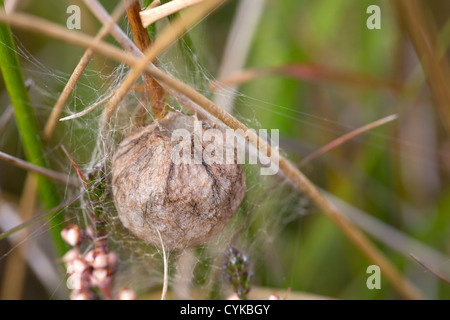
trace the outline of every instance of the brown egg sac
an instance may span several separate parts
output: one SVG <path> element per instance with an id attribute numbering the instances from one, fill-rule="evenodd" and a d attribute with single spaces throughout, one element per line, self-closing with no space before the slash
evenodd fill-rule
<path id="1" fill-rule="evenodd" d="M 138 237 L 151 245 L 161 247 L 159 232 L 165 247 L 171 250 L 177 250 L 207 243 L 222 230 L 241 204 L 245 194 L 245 174 L 241 164 L 208 164 L 200 158 L 200 163 L 179 163 L 173 160 L 173 152 L 178 152 L 178 139 L 172 139 L 172 134 L 175 129 L 186 129 L 194 142 L 194 122 L 197 118 L 179 113 L 169 113 L 166 117 L 132 134 L 121 142 L 113 158 L 112 177 L 112 187 L 115 205 L 123 225 Z M 214 140 L 197 144 L 192 142 L 191 155 L 202 153 Z M 202 133 L 212 128 L 208 122 L 203 121 L 200 129 Z M 219 147 L 226 149 L 225 141 Z"/>

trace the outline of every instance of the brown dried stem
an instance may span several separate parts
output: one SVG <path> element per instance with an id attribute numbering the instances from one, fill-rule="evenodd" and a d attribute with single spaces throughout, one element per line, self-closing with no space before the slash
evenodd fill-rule
<path id="1" fill-rule="evenodd" d="M 125 5 L 129 22 L 135 42 L 139 49 L 143 52 L 151 45 L 151 41 L 147 31 L 143 26 L 139 15 L 141 8 L 138 1 L 134 0 L 123 0 Z M 156 118 L 162 118 L 165 114 L 165 93 L 160 84 L 147 74 L 144 74 L 144 85 L 147 92 L 149 93 L 153 108 L 153 112 Z M 138 110 L 138 119 L 141 125 L 145 125 L 146 108 L 144 107 Z"/>
<path id="2" fill-rule="evenodd" d="M 243 129 L 246 133 L 247 127 L 191 87 L 165 73 L 152 65 L 144 64 L 142 60 L 129 55 L 113 46 L 106 43 L 92 43 L 92 37 L 69 31 L 57 25 L 36 17 L 24 14 L 13 14 L 8 16 L 0 9 L 0 21 L 8 22 L 13 26 L 24 28 L 31 31 L 40 32 L 59 39 L 85 47 L 92 47 L 96 52 L 130 65 L 136 69 L 140 68 L 148 73 L 162 84 L 180 93 L 178 98 L 192 101 L 234 130 Z M 277 151 L 272 149 L 263 141 L 255 137 L 258 142 L 255 146 L 259 150 L 267 146 L 267 156 L 279 163 L 279 167 L 293 185 L 307 194 L 313 201 L 339 228 L 360 251 L 371 261 L 379 266 L 388 280 L 399 294 L 408 299 L 423 299 L 422 295 L 415 286 L 402 276 L 378 248 L 374 246 L 366 236 L 343 216 L 335 207 L 317 188 L 314 184 L 286 159 L 279 155 Z"/>

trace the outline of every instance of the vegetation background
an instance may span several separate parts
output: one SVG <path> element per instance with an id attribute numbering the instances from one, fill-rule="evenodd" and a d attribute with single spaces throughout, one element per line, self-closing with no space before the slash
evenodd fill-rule
<path id="1" fill-rule="evenodd" d="M 402 233 L 441 253 L 445 263 L 431 266 L 435 271 L 450 277 L 450 211 L 450 160 L 449 119 L 445 116 L 450 104 L 439 96 L 439 91 L 434 88 L 439 80 L 430 65 L 437 64 L 445 76 L 444 91 L 449 89 L 448 48 L 450 41 L 450 2 L 446 0 L 412 1 L 390 0 L 267 0 L 251 41 L 244 69 L 266 70 L 237 88 L 243 95 L 237 99 L 234 111 L 242 119 L 259 123 L 261 128 L 280 129 L 280 147 L 293 163 L 298 163 L 314 151 L 350 131 L 392 114 L 397 114 L 399 119 L 362 134 L 302 166 L 303 172 L 318 186 Z M 366 286 L 367 268 L 370 264 L 331 221 L 313 206 L 307 207 L 307 214 L 287 222 L 273 244 L 277 262 L 267 266 L 263 249 L 253 263 L 255 286 L 310 293 L 341 299 L 395 299 L 400 298 L 382 276 L 382 290 L 368 290 Z M 67 43 L 13 28 L 16 44 L 30 55 L 21 54 L 21 66 L 25 77 L 32 77 L 44 91 L 29 90 L 33 106 L 42 129 L 60 92 L 84 50 Z M 239 2 L 231 0 L 190 31 L 201 63 L 211 76 L 217 78 L 230 28 Z M 450 299 L 450 286 L 419 264 L 406 252 L 399 252 L 386 243 L 397 243 L 395 239 L 370 238 L 397 267 L 421 289 L 429 299 Z M 59 125 L 46 151 L 53 169 L 67 168 L 67 157 L 58 149 L 59 145 L 76 145 L 75 160 L 82 165 L 88 163 L 95 139 L 93 131 L 68 122 Z M 65 25 L 68 15 L 65 10 L 73 3 L 82 9 L 82 32 L 95 36 L 101 25 L 81 1 L 73 0 L 22 0 L 16 9 Z M 76 96 L 66 108 L 72 111 L 82 111 L 86 106 L 81 102 L 91 100 L 117 64 L 96 54 L 89 67 L 92 71 L 78 83 Z M 0 196 L 17 204 L 24 187 L 26 171 L 5 162 L 0 162 Z M 20 158 L 25 158 L 15 121 L 10 121 L 0 136 L 0 150 Z M 27 299 L 51 297 L 30 269 L 18 283 L 22 289 L 15 298 Z M 0 243 L 0 283 L 2 298 L 11 297 L 11 287 L 5 287 L 6 279 L 11 278 L 6 268 L 12 246 L 3 239 Z M 369 30 L 365 24 L 369 16 L 366 11 L 371 4 L 381 7 L 381 30 Z M 5 113 L 10 102 L 4 84 L 0 78 L 0 115 Z M 411 24 L 409 7 L 418 4 L 422 18 Z M 93 112 L 83 122 L 86 126 L 95 125 L 99 112 Z M 118 1 L 102 0 L 102 4 L 110 13 Z M 423 35 L 427 41 L 423 47 L 416 35 Z M 64 187 L 58 186 L 60 194 L 64 194 Z M 259 105 L 248 97 L 264 102 Z M 126 18 L 119 24 L 126 28 Z"/>

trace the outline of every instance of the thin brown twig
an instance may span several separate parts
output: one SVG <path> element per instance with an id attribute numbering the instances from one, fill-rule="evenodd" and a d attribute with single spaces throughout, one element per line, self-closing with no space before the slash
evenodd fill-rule
<path id="1" fill-rule="evenodd" d="M 363 133 L 373 129 L 377 127 L 392 121 L 398 118 L 398 115 L 394 114 L 375 121 L 354 130 L 335 139 L 307 156 L 300 162 L 300 166 L 303 166 L 320 156 L 333 149 L 354 138 Z"/>
<path id="2" fill-rule="evenodd" d="M 379 266 L 388 280 L 399 294 L 408 299 L 424 299 L 419 290 L 404 277 L 397 270 L 378 248 L 374 246 L 366 236 L 343 216 L 334 206 L 317 188 L 314 184 L 286 159 L 279 155 L 277 151 L 272 149 L 263 141 L 257 137 L 249 137 L 251 141 L 257 141 L 255 147 L 259 150 L 267 150 L 266 155 L 279 165 L 280 169 L 296 188 L 306 193 L 312 200 L 339 228 L 360 251 L 371 261 Z M 115 47 L 106 43 L 92 44 L 92 37 L 69 31 L 53 23 L 25 14 L 14 14 L 9 16 L 5 15 L 4 11 L 0 10 L 0 21 L 8 22 L 12 25 L 36 32 L 41 32 L 53 37 L 84 47 L 92 47 L 94 51 L 127 64 L 135 69 L 142 64 L 142 60 L 126 54 Z M 180 93 L 182 97 L 195 103 L 234 130 L 241 129 L 251 135 L 251 131 L 236 119 L 194 89 L 151 65 L 147 65 L 142 68 L 162 84 Z"/>
<path id="3" fill-rule="evenodd" d="M 19 167 L 28 171 L 36 173 L 46 177 L 60 183 L 67 184 L 75 187 L 79 187 L 79 183 L 75 180 L 65 174 L 60 173 L 52 170 L 37 166 L 21 159 L 17 158 L 5 153 L 0 151 L 0 159 L 18 167 Z"/>
<path id="4" fill-rule="evenodd" d="M 148 32 L 142 25 L 139 13 L 142 11 L 138 1 L 134 0 L 123 0 L 125 5 L 129 22 L 135 42 L 139 49 L 143 52 L 151 45 L 151 41 Z M 144 85 L 147 91 L 150 95 L 151 103 L 152 101 L 153 112 L 156 118 L 162 118 L 165 114 L 165 93 L 160 84 L 147 74 L 143 73 L 144 81 Z M 143 107 L 138 110 L 138 120 L 140 125 L 145 125 L 146 111 L 145 107 Z"/>
<path id="5" fill-rule="evenodd" d="M 112 97 L 113 93 L 111 93 L 93 105 L 86 109 L 78 113 L 59 119 L 59 121 L 65 121 L 74 119 L 79 118 L 89 113 Z"/>

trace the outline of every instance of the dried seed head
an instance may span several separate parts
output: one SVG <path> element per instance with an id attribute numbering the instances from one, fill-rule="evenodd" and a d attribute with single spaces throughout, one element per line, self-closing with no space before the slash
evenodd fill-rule
<path id="1" fill-rule="evenodd" d="M 73 290 L 70 294 L 70 299 L 73 300 L 92 300 L 96 299 L 96 297 L 94 293 L 88 290 L 83 289 L 81 290 Z"/>
<path id="2" fill-rule="evenodd" d="M 108 265 L 108 255 L 103 251 L 105 250 L 99 249 L 97 248 L 90 251 L 86 254 L 85 259 L 94 269 L 99 269 L 106 268 Z"/>
<path id="3" fill-rule="evenodd" d="M 195 117 L 183 115 L 179 113 L 169 113 L 165 118 L 133 134 L 122 141 L 113 159 L 112 184 L 115 205 L 122 223 L 138 237 L 155 246 L 161 246 L 160 235 L 166 248 L 176 250 L 207 243 L 221 231 L 240 205 L 245 194 L 245 176 L 242 166 L 238 164 L 220 164 L 202 161 L 198 164 L 192 163 L 175 164 L 173 156 L 185 157 L 180 150 L 180 141 L 172 138 L 174 130 L 181 129 L 189 134 L 189 149 L 190 157 L 194 154 L 205 154 L 205 148 L 211 151 L 211 144 L 217 144 L 223 151 L 224 156 L 231 149 L 236 159 L 235 147 L 226 145 L 225 141 L 201 142 L 198 147 L 194 142 L 198 135 L 194 127 Z M 204 120 L 199 130 L 202 135 L 212 127 Z"/>
<path id="4" fill-rule="evenodd" d="M 82 273 L 72 273 L 70 277 L 68 278 L 67 283 L 68 288 L 71 289 L 80 290 L 89 289 L 90 285 L 90 271 L 86 271 Z"/>
<path id="5" fill-rule="evenodd" d="M 66 265 L 67 265 L 68 272 L 73 273 L 77 273 L 81 274 L 82 273 L 88 268 L 89 268 L 89 264 L 84 260 L 79 258 L 75 258 L 67 263 Z"/>
<path id="6" fill-rule="evenodd" d="M 91 225 L 90 225 L 86 227 L 86 234 L 89 238 L 94 239 L 96 238 L 96 233 L 94 227 Z"/>
<path id="7" fill-rule="evenodd" d="M 229 295 L 226 299 L 227 300 L 241 300 L 241 299 L 234 291 L 233 293 Z"/>
<path id="8" fill-rule="evenodd" d="M 117 299 L 120 300 L 136 300 L 137 298 L 136 293 L 132 290 L 128 288 L 122 288 L 119 292 L 117 296 Z"/>
<path id="9" fill-rule="evenodd" d="M 97 286 L 101 288 L 103 288 L 109 285 L 111 278 L 109 274 L 107 269 L 94 269 L 91 275 L 90 282 L 92 286 Z"/>
<path id="10" fill-rule="evenodd" d="M 111 252 L 107 254 L 107 263 L 110 274 L 111 273 L 115 272 L 116 268 L 117 268 L 118 260 L 117 254 L 115 252 Z"/>
<path id="11" fill-rule="evenodd" d="M 81 257 L 81 255 L 80 251 L 78 247 L 75 247 L 66 252 L 62 258 L 62 261 L 66 263 L 70 263 L 72 261 Z"/>
<path id="12" fill-rule="evenodd" d="M 82 231 L 77 225 L 69 225 L 61 231 L 61 236 L 65 242 L 72 246 L 74 246 L 80 244 L 84 239 Z"/>
<path id="13" fill-rule="evenodd" d="M 275 293 L 273 293 L 266 299 L 269 300 L 283 300 L 282 298 Z"/>
<path id="14" fill-rule="evenodd" d="M 86 262 L 87 262 L 92 265 L 94 261 L 96 256 L 100 250 L 98 249 L 93 249 L 86 253 L 84 258 Z"/>

